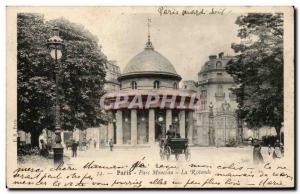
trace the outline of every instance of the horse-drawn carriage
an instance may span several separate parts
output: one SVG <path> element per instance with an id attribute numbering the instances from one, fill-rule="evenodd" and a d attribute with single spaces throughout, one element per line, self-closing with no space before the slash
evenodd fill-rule
<path id="1" fill-rule="evenodd" d="M 185 156 L 185 160 L 188 161 L 190 160 L 191 154 L 190 149 L 188 145 L 188 139 L 186 138 L 170 138 L 164 139 L 163 137 L 160 142 L 160 156 L 163 161 L 166 158 L 168 161 L 169 159 L 172 154 L 175 155 L 176 160 L 178 160 L 180 154 L 184 154 Z"/>

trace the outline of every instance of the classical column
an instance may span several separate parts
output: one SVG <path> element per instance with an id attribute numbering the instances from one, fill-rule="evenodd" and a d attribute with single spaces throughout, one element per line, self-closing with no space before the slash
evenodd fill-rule
<path id="1" fill-rule="evenodd" d="M 134 109 L 132 109 L 131 112 L 131 145 L 136 145 L 137 143 L 137 111 Z"/>
<path id="2" fill-rule="evenodd" d="M 117 132 L 116 137 L 116 144 L 121 145 L 123 144 L 123 132 L 122 121 L 123 123 L 122 118 L 122 110 L 117 110 L 116 115 L 116 134 Z"/>
<path id="3" fill-rule="evenodd" d="M 113 141 L 114 137 L 114 130 L 113 123 L 110 122 L 108 125 L 108 132 L 107 130 L 108 136 L 108 142 L 111 138 Z"/>
<path id="4" fill-rule="evenodd" d="M 181 138 L 185 138 L 185 110 L 181 110 L 179 113 L 179 122 L 180 136 Z"/>
<path id="5" fill-rule="evenodd" d="M 149 116 L 148 120 L 149 124 L 148 123 L 149 129 L 149 144 L 153 144 L 155 141 L 155 110 L 153 109 L 149 109 Z"/>
<path id="6" fill-rule="evenodd" d="M 169 125 L 172 125 L 172 110 L 171 109 L 167 109 L 166 112 L 166 130 L 170 129 L 169 128 Z"/>
<path id="7" fill-rule="evenodd" d="M 193 111 L 189 111 L 188 116 L 188 134 L 189 144 L 190 144 L 194 143 L 192 142 L 193 138 Z"/>

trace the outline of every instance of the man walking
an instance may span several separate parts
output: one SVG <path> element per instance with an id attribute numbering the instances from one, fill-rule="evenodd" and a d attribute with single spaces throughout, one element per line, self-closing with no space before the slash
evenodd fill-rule
<path id="1" fill-rule="evenodd" d="M 94 138 L 94 143 L 93 141 L 94 145 L 94 149 L 96 149 L 97 143 L 97 142 Z"/>
<path id="2" fill-rule="evenodd" d="M 73 140 L 72 147 L 72 157 L 77 157 L 77 149 L 78 145 L 76 141 L 75 143 L 75 140 Z"/>
<path id="3" fill-rule="evenodd" d="M 109 141 L 110 152 L 111 151 L 113 151 L 113 142 L 111 138 Z"/>

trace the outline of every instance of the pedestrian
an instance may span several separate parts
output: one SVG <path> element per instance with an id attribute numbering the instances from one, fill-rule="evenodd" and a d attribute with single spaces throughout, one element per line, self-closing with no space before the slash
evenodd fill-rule
<path id="1" fill-rule="evenodd" d="M 113 151 L 113 140 L 111 139 L 110 138 L 109 143 L 110 151 Z"/>
<path id="2" fill-rule="evenodd" d="M 78 143 L 74 140 L 73 139 L 72 148 L 72 157 L 77 157 L 77 151 Z"/>
<path id="3" fill-rule="evenodd" d="M 273 159 L 280 158 L 281 158 L 281 154 L 282 154 L 280 143 L 278 139 L 277 139 L 274 145 Z"/>
<path id="4" fill-rule="evenodd" d="M 284 147 L 283 143 L 280 143 L 281 157 L 284 157 Z"/>
<path id="5" fill-rule="evenodd" d="M 94 149 L 96 149 L 97 143 L 97 142 L 94 138 L 94 143 L 93 141 L 94 145 Z"/>
<path id="6" fill-rule="evenodd" d="M 270 156 L 272 152 L 272 148 L 270 144 L 268 146 L 268 153 Z"/>
<path id="7" fill-rule="evenodd" d="M 169 125 L 169 128 L 166 134 L 167 135 L 167 139 L 172 138 L 174 138 L 176 135 L 175 131 L 173 130 L 173 126 L 171 125 Z"/>
<path id="8" fill-rule="evenodd" d="M 87 149 L 90 149 L 91 147 L 92 140 L 91 137 L 88 141 L 87 145 Z"/>
<path id="9" fill-rule="evenodd" d="M 45 143 L 43 139 L 41 139 L 40 142 L 41 146 L 40 151 L 40 155 L 44 157 L 47 157 L 49 154 L 48 150 Z"/>
<path id="10" fill-rule="evenodd" d="M 253 160 L 254 164 L 257 164 L 264 163 L 264 162 L 261 152 L 261 147 L 258 141 L 256 141 L 254 142 L 253 153 Z"/>

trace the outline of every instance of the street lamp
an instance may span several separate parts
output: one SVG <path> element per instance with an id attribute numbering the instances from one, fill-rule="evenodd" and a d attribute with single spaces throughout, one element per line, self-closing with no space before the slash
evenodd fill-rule
<path id="1" fill-rule="evenodd" d="M 213 125 L 213 118 L 214 120 L 213 116 L 214 118 L 213 111 L 213 107 L 214 107 L 212 103 L 213 102 L 210 102 L 209 109 L 209 133 L 208 131 L 209 137 L 209 145 L 215 145 L 215 139 L 214 134 L 215 136 Z"/>
<path id="2" fill-rule="evenodd" d="M 163 120 L 164 120 L 162 116 L 160 115 L 158 119 L 159 122 L 163 122 Z"/>
<path id="3" fill-rule="evenodd" d="M 175 123 L 179 122 L 178 121 L 178 117 L 175 117 L 174 120 Z"/>
<path id="4" fill-rule="evenodd" d="M 64 149 L 61 143 L 62 141 L 61 135 L 60 114 L 59 93 L 59 81 L 60 69 L 60 65 L 58 61 L 62 56 L 62 52 L 64 45 L 63 41 L 59 36 L 59 29 L 56 25 L 52 30 L 53 30 L 53 36 L 47 40 L 47 46 L 50 51 L 50 55 L 55 62 L 56 74 L 56 91 L 55 112 L 55 132 L 56 136 L 55 139 L 55 143 L 53 147 L 54 157 L 54 164 L 59 164 L 64 161 L 63 160 L 63 149 Z"/>

